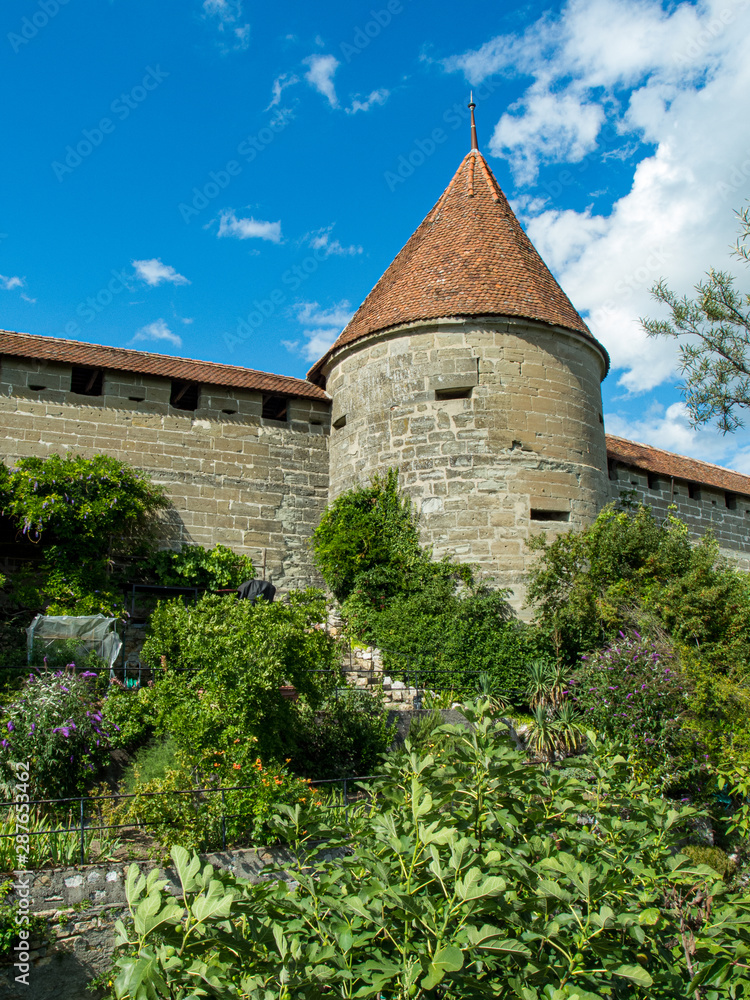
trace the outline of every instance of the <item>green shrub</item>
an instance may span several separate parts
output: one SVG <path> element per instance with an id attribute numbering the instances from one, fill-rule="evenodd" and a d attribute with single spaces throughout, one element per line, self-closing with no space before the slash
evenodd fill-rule
<path id="1" fill-rule="evenodd" d="M 540 630 L 516 621 L 506 599 L 506 592 L 480 588 L 459 592 L 457 578 L 444 572 L 426 580 L 423 588 L 392 603 L 382 611 L 373 615 L 370 633 L 371 641 L 383 651 L 386 672 L 399 679 L 406 676 L 405 671 L 418 671 L 420 686 L 450 687 L 464 696 L 476 692 L 479 675 L 485 673 L 491 677 L 497 692 L 508 700 L 521 703 L 526 682 L 525 664 L 549 649 Z"/>
<path id="2" fill-rule="evenodd" d="M 541 555 L 530 575 L 528 594 L 530 604 L 536 607 L 536 620 L 551 638 L 559 657 L 572 665 L 580 655 L 605 645 L 616 637 L 618 630 L 634 628 L 643 633 L 666 631 L 675 643 L 701 647 L 701 656 L 718 669 L 731 673 L 750 666 L 750 580 L 720 557 L 718 548 L 709 531 L 698 543 L 691 543 L 686 525 L 671 514 L 660 523 L 646 506 L 626 506 L 623 510 L 610 503 L 589 528 L 565 533 L 548 545 L 543 535 L 530 544 Z"/>
<path id="3" fill-rule="evenodd" d="M 275 838 L 269 825 L 274 812 L 283 804 L 296 804 L 317 800 L 308 782 L 291 775 L 286 765 L 264 764 L 258 754 L 258 739 L 245 734 L 240 727 L 232 725 L 219 732 L 212 748 L 187 751 L 179 749 L 169 740 L 144 749 L 137 757 L 129 781 L 135 798 L 123 800 L 114 813 L 117 822 L 133 822 L 144 826 L 148 832 L 157 838 L 162 849 L 168 849 L 177 842 L 201 850 L 220 849 L 225 838 L 227 845 L 249 846 L 272 843 Z M 189 789 L 201 790 L 184 794 Z"/>
<path id="4" fill-rule="evenodd" d="M 216 996 L 262 1000 L 273 997 L 357 997 L 365 1000 L 495 999 L 500 1000 L 674 1000 L 678 997 L 744 997 L 750 984 L 745 958 L 750 948 L 750 899 L 746 891 L 732 895 L 709 868 L 697 869 L 675 850 L 697 810 L 668 802 L 628 779 L 622 759 L 592 740 L 589 755 L 562 773 L 534 766 L 497 736 L 493 721 L 481 716 L 481 706 L 466 707 L 475 728 L 453 730 L 450 755 L 440 759 L 407 751 L 389 764 L 369 810 L 330 813 L 327 842 L 347 845 L 337 858 L 322 859 L 312 841 L 324 835 L 317 810 L 279 809 L 277 824 L 292 848 L 275 876 L 254 885 L 220 874 L 176 846 L 171 857 L 185 896 L 176 901 L 156 872 L 146 878 L 132 865 L 125 884 L 132 920 L 118 926 L 118 942 L 124 950 L 114 976 L 116 996 L 191 996 L 197 983 L 210 983 Z"/>
<path id="5" fill-rule="evenodd" d="M 297 774 L 317 780 L 356 775 L 368 775 L 379 766 L 381 757 L 392 743 L 396 730 L 395 724 L 389 724 L 389 716 L 381 694 L 345 688 L 335 697 L 329 697 L 317 711 L 307 706 L 303 707 L 297 719 L 290 765 Z"/>
<path id="6" fill-rule="evenodd" d="M 725 851 L 717 847 L 703 845 L 689 844 L 681 847 L 680 851 L 696 865 L 706 865 L 713 869 L 723 880 L 734 873 L 734 864 Z"/>
<path id="7" fill-rule="evenodd" d="M 107 695 L 102 704 L 101 712 L 109 737 L 109 744 L 112 749 L 130 750 L 144 743 L 152 732 L 154 721 L 151 703 L 153 696 L 150 688 L 141 688 L 137 690 L 125 690 L 115 683 L 108 687 Z"/>
<path id="8" fill-rule="evenodd" d="M 358 578 L 364 573 L 370 574 L 371 588 L 384 600 L 403 589 L 403 577 L 425 557 L 419 543 L 418 516 L 412 501 L 398 490 L 398 471 L 390 468 L 384 476 L 376 475 L 369 486 L 358 486 L 342 494 L 327 508 L 313 536 L 315 560 L 328 586 L 339 601 L 345 601 L 352 593 Z"/>
<path id="9" fill-rule="evenodd" d="M 667 787 L 677 787 L 690 779 L 693 792 L 706 778 L 706 761 L 702 749 L 684 724 L 689 714 L 689 684 L 672 649 L 635 635 L 631 637 L 621 636 L 616 643 L 583 659 L 571 682 L 572 701 L 583 715 L 587 727 L 627 746 L 630 765 L 640 777 L 648 777 Z"/>
<path id="10" fill-rule="evenodd" d="M 37 610 L 47 608 L 51 614 L 117 613 L 123 609 L 122 596 L 111 573 L 113 558 L 130 551 L 153 533 L 156 513 L 168 505 L 164 489 L 153 484 L 145 474 L 110 456 L 98 455 L 90 459 L 68 455 L 51 455 L 45 459 L 32 457 L 19 460 L 15 470 L 4 475 L 1 493 L 2 512 L 21 533 L 42 544 L 43 558 L 39 565 L 29 565 L 12 575 L 12 597 L 18 604 Z"/>
<path id="11" fill-rule="evenodd" d="M 152 694 L 156 733 L 172 735 L 179 748 L 187 752 L 215 747 L 217 737 L 229 724 L 242 726 L 245 733 L 257 737 L 262 758 L 282 760 L 293 746 L 295 706 L 281 695 L 279 687 L 290 683 L 314 709 L 337 682 L 338 652 L 334 639 L 321 627 L 325 619 L 325 602 L 319 591 L 293 595 L 288 603 L 244 602 L 233 596 L 206 595 L 190 606 L 178 599 L 160 604 L 152 617 L 149 635 L 141 653 L 143 661 L 158 668 L 163 655 L 169 670 L 153 685 Z"/>
<path id="12" fill-rule="evenodd" d="M 184 545 L 177 551 L 169 549 L 156 552 L 150 559 L 140 562 L 137 569 L 142 578 L 151 580 L 162 586 L 193 586 L 210 590 L 215 590 L 238 587 L 247 580 L 254 578 L 255 572 L 251 557 L 236 553 L 224 545 L 218 544 L 209 550 L 199 545 Z"/>
<path id="13" fill-rule="evenodd" d="M 107 759 L 109 739 L 91 683 L 96 677 L 86 672 L 59 671 L 55 673 L 32 673 L 27 679 L 18 697 L 4 708 L 0 726 L 4 735 L 0 743 L 0 779 L 7 790 L 13 787 L 12 763 L 28 763 L 31 798 L 60 798 L 80 794 L 95 776 Z"/>

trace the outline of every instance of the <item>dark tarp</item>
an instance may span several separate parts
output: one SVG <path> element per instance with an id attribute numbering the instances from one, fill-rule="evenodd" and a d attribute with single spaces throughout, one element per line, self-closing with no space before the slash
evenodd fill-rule
<path id="1" fill-rule="evenodd" d="M 261 580 L 249 580 L 240 585 L 237 592 L 239 599 L 246 599 L 254 603 L 260 598 L 272 602 L 276 593 L 276 589 L 270 582 Z"/>

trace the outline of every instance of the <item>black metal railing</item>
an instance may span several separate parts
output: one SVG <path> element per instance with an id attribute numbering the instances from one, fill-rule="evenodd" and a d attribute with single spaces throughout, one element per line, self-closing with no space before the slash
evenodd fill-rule
<path id="1" fill-rule="evenodd" d="M 224 851 L 228 843 L 227 828 L 228 821 L 248 818 L 245 813 L 227 813 L 227 793 L 258 790 L 256 785 L 224 786 L 220 785 L 158 792 L 132 792 L 91 797 L 85 796 L 32 800 L 22 803 L 11 800 L 0 801 L 0 810 L 5 810 L 6 822 L 18 809 L 26 813 L 36 807 L 42 807 L 42 814 L 47 813 L 52 820 L 67 808 L 69 822 L 64 827 L 22 830 L 23 837 L 48 837 L 75 834 L 79 837 L 79 852 L 80 864 L 85 864 L 87 838 L 94 833 L 110 833 L 128 830 L 143 830 L 147 832 L 149 827 L 170 825 L 181 828 L 182 824 L 140 820 L 136 817 L 122 823 L 92 823 L 92 813 L 99 812 L 104 804 L 137 799 L 165 799 L 169 797 L 188 796 L 204 800 L 210 796 L 219 796 L 221 808 L 217 816 L 213 817 L 220 832 L 218 842 Z M 321 786 L 340 787 L 340 797 L 335 796 L 318 807 L 332 810 L 341 809 L 348 813 L 349 806 L 368 797 L 366 790 L 357 787 L 360 783 L 380 779 L 380 775 L 363 775 L 319 780 L 297 779 L 307 783 L 311 793 L 317 792 Z M 19 837 L 18 832 L 0 834 L 0 840 L 13 840 Z M 249 847 L 260 845 L 244 844 Z M 76 822 L 71 822 L 75 814 Z"/>

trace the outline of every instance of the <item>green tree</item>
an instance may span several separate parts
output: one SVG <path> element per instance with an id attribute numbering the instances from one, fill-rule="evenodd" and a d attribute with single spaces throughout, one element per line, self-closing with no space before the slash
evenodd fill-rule
<path id="1" fill-rule="evenodd" d="M 669 288 L 663 278 L 652 288 L 653 299 L 669 308 L 670 318 L 662 320 L 642 319 L 641 324 L 650 336 L 674 338 L 679 341 L 679 368 L 685 379 L 682 390 L 692 422 L 697 426 L 715 420 L 724 433 L 734 431 L 743 424 L 742 413 L 750 404 L 750 295 L 736 290 L 734 276 L 726 271 L 718 271 L 711 268 L 705 279 L 695 286 L 696 297 L 680 297 Z M 750 251 L 747 241 L 750 236 L 750 207 L 737 213 L 740 221 L 740 235 L 732 255 L 750 262 Z"/>

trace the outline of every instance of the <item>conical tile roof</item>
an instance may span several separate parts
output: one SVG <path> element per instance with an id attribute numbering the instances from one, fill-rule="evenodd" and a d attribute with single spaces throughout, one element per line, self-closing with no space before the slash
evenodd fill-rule
<path id="1" fill-rule="evenodd" d="M 477 149 L 472 149 L 463 160 L 442 196 L 383 275 L 330 350 L 311 369 L 307 378 L 316 382 L 322 379 L 321 369 L 332 352 L 367 335 L 411 322 L 441 318 L 496 315 L 526 318 L 573 330 L 595 340 L 527 237 L 484 158 Z"/>

